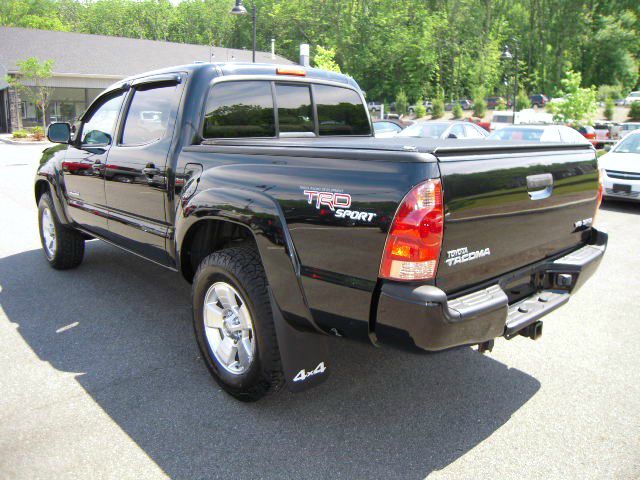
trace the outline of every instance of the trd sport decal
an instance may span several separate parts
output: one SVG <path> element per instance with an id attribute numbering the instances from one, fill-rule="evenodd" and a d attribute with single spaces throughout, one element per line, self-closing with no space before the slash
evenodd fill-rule
<path id="1" fill-rule="evenodd" d="M 321 209 L 322 205 L 328 207 L 334 214 L 335 218 L 349 218 L 355 220 L 369 222 L 378 215 L 375 213 L 351 210 L 349 208 L 351 205 L 351 196 L 345 193 L 334 191 L 330 192 L 311 189 L 304 189 L 304 194 L 309 204 L 315 204 L 315 209 Z"/>

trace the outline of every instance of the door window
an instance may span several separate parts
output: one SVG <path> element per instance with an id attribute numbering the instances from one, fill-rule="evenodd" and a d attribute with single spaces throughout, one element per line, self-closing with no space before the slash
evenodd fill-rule
<path id="1" fill-rule="evenodd" d="M 476 139 L 480 139 L 485 137 L 486 136 L 479 128 L 471 124 L 467 125 L 465 125 L 466 134 L 466 138 Z"/>
<path id="2" fill-rule="evenodd" d="M 172 110 L 177 101 L 180 91 L 180 85 L 173 85 L 155 86 L 151 85 L 144 88 L 136 89 L 133 94 L 133 98 L 130 104 L 124 126 L 122 140 L 122 145 L 138 145 L 151 143 L 164 137 Z"/>
<path id="3" fill-rule="evenodd" d="M 107 145 L 111 144 L 115 129 L 116 123 L 122 102 L 124 97 L 123 92 L 106 100 L 93 111 L 88 119 L 85 119 L 82 129 L 81 143 L 89 145 Z"/>
<path id="4" fill-rule="evenodd" d="M 454 134 L 456 138 L 460 139 L 461 138 L 466 138 L 465 135 L 464 126 L 460 124 L 455 124 L 452 128 L 449 135 Z"/>
<path id="5" fill-rule="evenodd" d="M 208 98 L 203 132 L 204 138 L 271 137 L 275 137 L 275 125 L 273 101 L 270 81 L 238 81 L 236 82 L 223 82 L 213 86 Z"/>

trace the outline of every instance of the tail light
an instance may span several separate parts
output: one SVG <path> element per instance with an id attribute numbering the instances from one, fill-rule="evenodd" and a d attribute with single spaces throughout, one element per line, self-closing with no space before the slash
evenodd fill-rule
<path id="1" fill-rule="evenodd" d="M 380 277 L 388 279 L 406 281 L 431 279 L 435 277 L 441 249 L 444 217 L 442 187 L 439 179 L 433 179 L 423 182 L 414 188 L 406 195 L 397 211 L 388 234 L 380 267 Z"/>

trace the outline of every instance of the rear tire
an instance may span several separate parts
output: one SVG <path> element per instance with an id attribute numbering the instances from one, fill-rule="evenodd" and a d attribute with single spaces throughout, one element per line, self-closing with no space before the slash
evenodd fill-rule
<path id="1" fill-rule="evenodd" d="M 44 193 L 40 198 L 38 205 L 38 209 L 39 231 L 45 257 L 50 265 L 53 269 L 63 270 L 75 268 L 81 264 L 84 254 L 84 237 L 80 232 L 64 225 L 60 222 L 57 216 L 49 193 Z"/>
<path id="2" fill-rule="evenodd" d="M 241 401 L 255 401 L 270 393 L 278 390 L 283 384 L 283 375 L 265 273 L 258 253 L 254 248 L 234 247 L 218 251 L 204 258 L 200 264 L 194 277 L 192 292 L 193 319 L 196 338 L 205 363 L 217 383 L 227 392 Z"/>

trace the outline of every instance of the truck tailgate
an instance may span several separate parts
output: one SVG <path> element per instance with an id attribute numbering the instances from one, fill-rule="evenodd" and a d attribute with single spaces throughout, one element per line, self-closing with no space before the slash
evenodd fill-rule
<path id="1" fill-rule="evenodd" d="M 589 145 L 556 145 L 542 146 L 536 143 L 536 147 L 490 148 L 486 150 L 440 149 L 436 151 L 442 178 L 445 207 L 444 235 L 436 282 L 446 293 L 454 293 L 576 246 L 586 241 L 597 204 L 598 182 L 596 153 Z"/>

